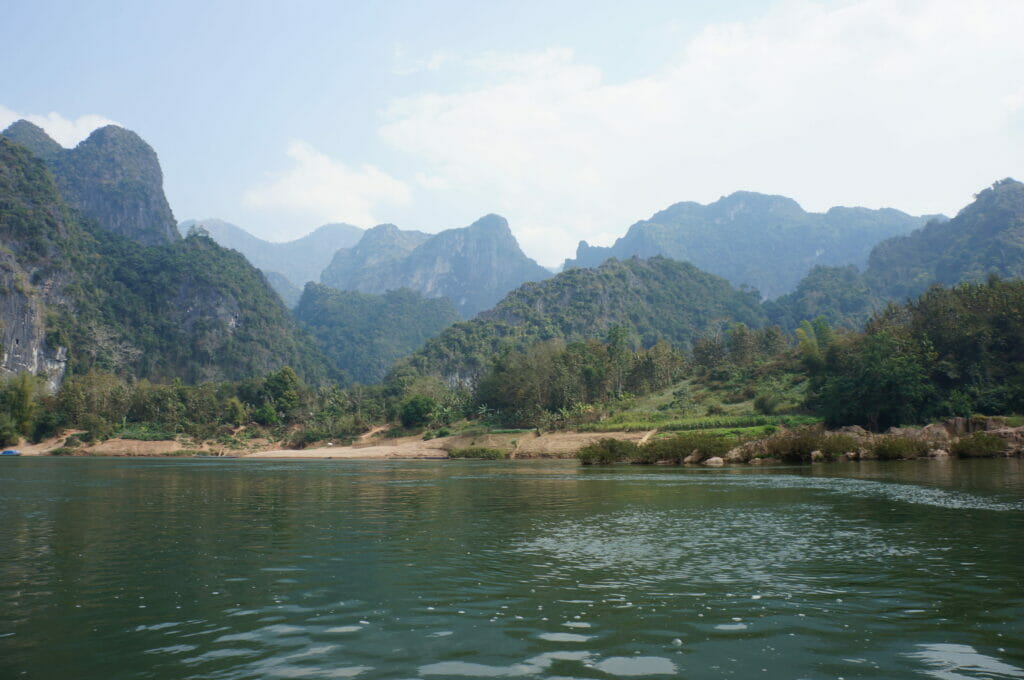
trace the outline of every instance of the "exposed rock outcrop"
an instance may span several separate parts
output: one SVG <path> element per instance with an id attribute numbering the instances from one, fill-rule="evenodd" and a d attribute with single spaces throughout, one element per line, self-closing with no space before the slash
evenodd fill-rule
<path id="1" fill-rule="evenodd" d="M 180 239 L 174 217 L 164 194 L 162 171 L 155 151 L 134 132 L 113 125 L 99 128 L 73 149 L 63 149 L 39 127 L 22 120 L 13 124 L 0 134 L 26 147 L 44 161 L 52 172 L 62 196 L 67 203 L 103 228 L 146 245 L 166 244 Z"/>
<path id="2" fill-rule="evenodd" d="M 523 254 L 504 217 L 488 214 L 468 227 L 443 231 L 433 236 L 400 230 L 393 225 L 381 225 L 368 231 L 355 247 L 339 251 L 321 276 L 322 283 L 338 289 L 374 293 L 401 288 L 408 288 L 430 297 L 448 297 L 463 317 L 470 317 L 495 305 L 505 294 L 526 282 L 551 278 L 551 273 Z"/>

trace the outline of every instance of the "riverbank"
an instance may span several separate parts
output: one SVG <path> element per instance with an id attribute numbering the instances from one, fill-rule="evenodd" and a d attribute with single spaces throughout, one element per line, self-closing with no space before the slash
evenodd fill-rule
<path id="1" fill-rule="evenodd" d="M 739 431 L 727 435 L 715 430 L 684 433 L 650 431 L 584 432 L 554 432 L 520 431 L 453 435 L 426 439 L 420 434 L 388 438 L 383 428 L 372 429 L 347 446 L 328 442 L 302 449 L 284 448 L 280 442 L 257 438 L 249 440 L 244 448 L 212 442 L 196 442 L 186 439 L 148 441 L 114 438 L 68 449 L 67 434 L 37 444 L 20 446 L 23 456 L 162 457 L 227 457 L 253 459 L 413 460 L 459 458 L 464 450 L 482 450 L 507 459 L 580 458 L 583 463 L 656 463 L 713 466 L 927 458 L 1019 456 L 1024 452 L 1024 427 L 1009 427 L 999 418 L 966 420 L 962 418 L 918 428 L 895 428 L 882 435 L 851 427 L 829 432 L 813 427 L 785 429 L 757 436 L 745 435 Z"/>
<path id="2" fill-rule="evenodd" d="M 279 443 L 255 439 L 247 449 L 229 448 L 208 442 L 199 444 L 176 440 L 143 441 L 115 438 L 69 450 L 63 447 L 66 435 L 32 445 L 26 444 L 20 447 L 22 455 L 33 456 L 171 457 L 206 456 L 254 459 L 339 459 L 362 460 L 401 459 L 447 459 L 450 451 L 471 448 L 497 449 L 513 459 L 550 458 L 572 458 L 579 449 L 603 439 L 613 439 L 638 443 L 645 442 L 652 432 L 614 432 L 594 433 L 558 432 L 539 434 L 535 432 L 447 436 L 424 440 L 421 435 L 392 438 L 385 438 L 378 433 L 365 437 L 350 445 L 327 444 L 303 449 L 283 449 Z"/>

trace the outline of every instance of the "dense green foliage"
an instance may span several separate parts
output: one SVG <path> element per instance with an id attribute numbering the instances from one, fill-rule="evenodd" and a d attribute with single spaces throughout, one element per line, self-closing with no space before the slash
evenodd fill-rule
<path id="1" fill-rule="evenodd" d="M 1002 438 L 987 432 L 977 432 L 962 438 L 951 446 L 950 453 L 961 458 L 983 458 L 994 457 L 1004 454 L 1007 448 L 1007 442 Z"/>
<path id="2" fill-rule="evenodd" d="M 327 363 L 295 325 L 286 309 L 261 276 L 240 254 L 221 248 L 200 234 L 165 245 L 149 247 L 109 231 L 91 221 L 72 217 L 48 172 L 23 149 L 0 138 L 0 231 L 5 249 L 0 254 L 3 278 L 19 291 L 4 290 L 8 331 L 31 332 L 17 327 L 20 317 L 42 315 L 46 320 L 46 345 L 68 347 L 68 370 L 80 374 L 96 368 L 129 377 L 192 382 L 247 378 L 287 364 L 295 366 L 306 379 L 318 382 L 328 377 Z M 29 313 L 18 310 L 41 305 Z"/>
<path id="3" fill-rule="evenodd" d="M 836 207 L 823 214 L 807 213 L 792 199 L 749 192 L 737 192 L 706 206 L 691 202 L 678 203 L 631 227 L 611 248 L 592 247 L 582 241 L 577 251 L 577 259 L 566 261 L 566 267 L 595 267 L 611 256 L 622 259 L 660 255 L 692 263 L 702 269 L 724 277 L 737 286 L 746 285 L 756 287 L 766 297 L 772 298 L 791 291 L 803 274 L 816 265 L 864 265 L 872 244 L 889 237 L 907 233 L 925 223 L 925 218 L 913 217 L 892 209 L 875 210 Z"/>
<path id="4" fill-rule="evenodd" d="M 874 310 L 878 310 L 888 301 L 904 302 L 921 294 L 934 284 L 951 286 L 964 282 L 982 282 L 991 274 L 1009 278 L 1024 277 L 1024 184 L 1007 178 L 984 190 L 952 220 L 935 220 L 906 236 L 895 237 L 879 243 L 872 249 L 867 268 L 862 274 L 851 268 L 815 268 L 801 281 L 795 292 L 765 306 L 770 317 L 785 328 L 793 328 L 801 320 L 823 316 L 832 324 L 858 330 Z"/>
<path id="5" fill-rule="evenodd" d="M 524 351 L 538 341 L 560 339 L 569 342 L 606 337 L 612 327 L 623 326 L 632 340 L 643 347 L 652 347 L 661 340 L 684 350 L 697 338 L 727 326 L 731 319 L 753 326 L 763 326 L 766 318 L 755 293 L 734 290 L 724 279 L 701 271 L 692 265 L 661 258 L 645 260 L 610 261 L 595 269 L 572 269 L 544 282 L 526 284 L 509 295 L 493 309 L 469 321 L 452 326 L 409 359 L 408 364 L 424 375 L 438 375 L 451 382 L 474 385 L 489 367 L 492 358 L 510 350 Z"/>
<path id="6" fill-rule="evenodd" d="M 1024 280 L 1005 281 L 994 278 L 983 284 L 965 284 L 949 289 L 935 287 L 917 300 L 901 305 L 892 305 L 869 323 L 865 333 L 829 337 L 812 349 L 809 342 L 804 352 L 812 378 L 812 390 L 809 402 L 831 424 L 859 424 L 876 430 L 906 423 L 917 423 L 948 416 L 965 416 L 977 412 L 994 414 L 1024 412 Z"/>
<path id="7" fill-rule="evenodd" d="M 664 342 L 646 350 L 635 350 L 627 344 L 624 328 L 616 327 L 611 332 L 607 343 L 591 341 L 566 344 L 560 339 L 536 343 L 523 352 L 509 351 L 495 357 L 474 390 L 474 403 L 502 424 L 513 426 L 550 426 L 558 424 L 578 425 L 594 412 L 584 407 L 620 398 L 626 393 L 643 394 L 669 386 L 680 377 L 683 359 Z"/>
<path id="8" fill-rule="evenodd" d="M 890 239 L 878 244 L 872 251 L 865 275 L 875 293 L 897 301 L 919 295 L 935 282 L 948 286 L 968 281 L 981 282 L 991 274 L 1019 278 L 1024 276 L 1024 184 L 1010 179 L 1005 179 L 984 190 L 952 220 L 933 222 L 907 236 Z"/>
<path id="9" fill-rule="evenodd" d="M 796 290 L 773 301 L 765 301 L 765 309 L 773 323 L 787 329 L 794 329 L 804 320 L 823 318 L 834 326 L 840 326 L 853 330 L 860 330 L 873 313 L 884 307 L 886 300 L 872 292 L 864 276 L 852 264 L 844 267 L 833 267 L 815 266 L 797 285 Z"/>
<path id="10" fill-rule="evenodd" d="M 459 319 L 458 314 L 446 298 L 428 299 L 417 293 L 407 290 L 395 290 L 379 295 L 336 290 L 320 284 L 308 283 L 294 312 L 296 317 L 310 332 L 333 365 L 358 382 L 366 384 L 381 382 L 394 362 L 419 348 L 428 340 Z"/>

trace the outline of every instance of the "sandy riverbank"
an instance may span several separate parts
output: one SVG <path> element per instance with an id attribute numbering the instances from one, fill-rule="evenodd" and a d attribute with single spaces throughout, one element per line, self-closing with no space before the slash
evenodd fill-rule
<path id="1" fill-rule="evenodd" d="M 531 434 L 511 434 L 443 437 L 425 441 L 417 437 L 359 443 L 353 446 L 338 446 L 290 450 L 277 449 L 260 451 L 243 454 L 244 458 L 313 459 L 325 458 L 363 460 L 386 459 L 446 459 L 450 450 L 471 447 L 485 447 L 499 449 L 510 453 L 510 457 L 519 459 L 540 458 L 565 458 L 573 456 L 579 448 L 603 438 L 610 438 L 639 441 L 646 435 L 640 432 L 582 433 L 560 432 L 539 435 Z"/>
<path id="2" fill-rule="evenodd" d="M 236 457 L 247 459 L 339 459 L 362 460 L 405 459 L 445 459 L 449 450 L 472 447 L 483 447 L 499 449 L 518 459 L 541 458 L 569 458 L 582 447 L 605 437 L 633 441 L 643 440 L 652 433 L 631 432 L 589 433 L 560 432 L 538 435 L 530 432 L 513 434 L 461 435 L 425 440 L 417 436 L 389 439 L 372 436 L 362 438 L 351 446 L 326 446 L 303 449 L 283 449 L 270 442 L 256 442 L 252 448 L 245 450 L 234 450 L 207 444 L 198 447 L 173 440 L 147 441 L 111 439 L 78 449 L 74 456 L 89 456 L 162 457 L 176 455 L 186 455 L 182 451 L 194 451 L 203 455 Z M 24 456 L 45 456 L 61 446 L 65 436 L 35 444 L 18 447 Z"/>

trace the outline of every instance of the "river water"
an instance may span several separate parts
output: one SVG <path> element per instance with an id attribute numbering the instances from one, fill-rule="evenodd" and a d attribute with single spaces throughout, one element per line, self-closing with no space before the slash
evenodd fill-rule
<path id="1" fill-rule="evenodd" d="M 91 459 L 30 459 L 0 460 L 0 678 L 361 678 L 939 678 L 1024 678 L 1024 462 L 1019 460 L 859 463 L 766 469 L 582 468 L 571 462 L 401 462 Z"/>

